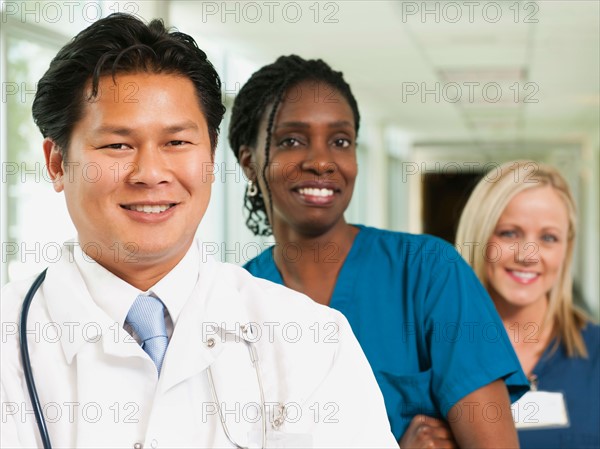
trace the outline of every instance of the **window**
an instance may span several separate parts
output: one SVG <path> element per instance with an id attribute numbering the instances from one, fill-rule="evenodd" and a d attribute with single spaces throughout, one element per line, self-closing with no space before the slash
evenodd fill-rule
<path id="1" fill-rule="evenodd" d="M 37 82 L 47 68 L 51 59 L 56 53 L 61 44 L 55 39 L 47 39 L 43 32 L 36 34 L 8 26 L 3 32 L 2 62 L 5 69 L 3 86 L 2 143 L 2 263 L 2 282 L 31 275 L 57 258 L 62 241 L 74 234 L 63 199 L 54 192 L 44 165 L 42 149 L 42 137 L 31 116 L 31 109 Z"/>

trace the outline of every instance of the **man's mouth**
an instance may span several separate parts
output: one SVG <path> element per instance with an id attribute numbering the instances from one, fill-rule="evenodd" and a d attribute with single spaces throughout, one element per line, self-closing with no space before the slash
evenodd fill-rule
<path id="1" fill-rule="evenodd" d="M 167 204 L 138 204 L 122 205 L 123 208 L 129 210 L 151 214 L 158 214 L 162 213 L 175 206 L 175 203 L 171 203 Z"/>

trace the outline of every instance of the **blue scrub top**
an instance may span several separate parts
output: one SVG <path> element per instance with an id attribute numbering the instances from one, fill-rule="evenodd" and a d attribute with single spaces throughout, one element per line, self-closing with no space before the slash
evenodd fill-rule
<path id="1" fill-rule="evenodd" d="M 569 417 L 569 427 L 553 429 L 538 429 L 522 430 L 518 433 L 521 449 L 530 449 L 575 448 L 579 449 L 600 448 L 600 327 L 589 323 L 582 333 L 588 352 L 588 358 L 574 357 L 568 358 L 565 348 L 561 345 L 556 351 L 552 351 L 553 345 L 551 343 L 532 372 L 538 377 L 538 391 L 563 392 Z"/>
<path id="2" fill-rule="evenodd" d="M 448 417 L 450 408 L 468 394 L 498 379 L 504 379 L 514 402 L 530 387 L 491 300 L 471 269 L 451 245 L 436 237 L 387 231 L 358 225 L 359 231 L 339 274 L 330 305 L 346 316 L 370 363 L 383 394 L 392 431 L 397 439 L 401 437 L 414 416 L 421 413 L 450 420 L 470 411 L 460 409 Z M 255 276 L 282 284 L 283 280 L 273 260 L 272 247 L 244 265 Z M 494 413 L 489 404 L 474 405 L 474 413 Z"/>

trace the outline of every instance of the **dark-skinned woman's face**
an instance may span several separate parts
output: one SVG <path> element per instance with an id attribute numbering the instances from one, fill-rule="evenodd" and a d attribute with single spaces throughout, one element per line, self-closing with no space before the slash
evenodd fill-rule
<path id="1" fill-rule="evenodd" d="M 318 235 L 343 221 L 343 215 L 351 199 L 357 173 L 355 120 L 351 107 L 342 94 L 328 84 L 322 82 L 306 81 L 292 87 L 286 92 L 274 119 L 270 147 L 270 158 L 266 176 L 271 192 L 273 216 L 269 217 L 274 229 L 290 227 L 303 234 Z M 267 123 L 272 104 L 266 108 L 261 121 L 256 145 L 253 150 L 255 166 L 259 172 L 265 165 L 264 149 L 267 136 Z M 257 173 L 259 185 L 265 199 L 267 211 L 271 215 L 268 193 L 261 174 Z"/>

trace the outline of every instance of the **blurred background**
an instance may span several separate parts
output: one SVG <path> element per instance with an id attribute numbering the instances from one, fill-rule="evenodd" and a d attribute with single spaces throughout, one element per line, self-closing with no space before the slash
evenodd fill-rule
<path id="1" fill-rule="evenodd" d="M 557 165 L 572 185 L 579 207 L 579 235 L 574 267 L 577 295 L 581 304 L 599 318 L 600 70 L 600 1 L 587 1 L 237 1 L 202 2 L 164 1 L 1 1 L 0 62 L 2 101 L 0 105 L 2 274 L 2 283 L 31 275 L 57 260 L 60 243 L 76 234 L 61 196 L 54 193 L 43 165 L 42 138 L 32 121 L 30 110 L 37 82 L 59 48 L 79 31 L 112 12 L 128 12 L 146 19 L 163 18 L 165 23 L 193 36 L 222 76 L 224 101 L 229 110 L 241 86 L 255 70 L 284 54 L 298 54 L 306 58 L 321 58 L 343 73 L 358 100 L 362 118 L 358 149 L 359 175 L 348 221 L 407 232 L 436 234 L 452 242 L 460 211 L 479 176 L 506 161 L 525 158 Z M 204 241 L 206 253 L 235 264 L 245 263 L 274 241 L 254 238 L 244 226 L 242 197 L 246 182 L 227 144 L 228 117 L 222 125 L 213 198 L 198 232 Z"/>

